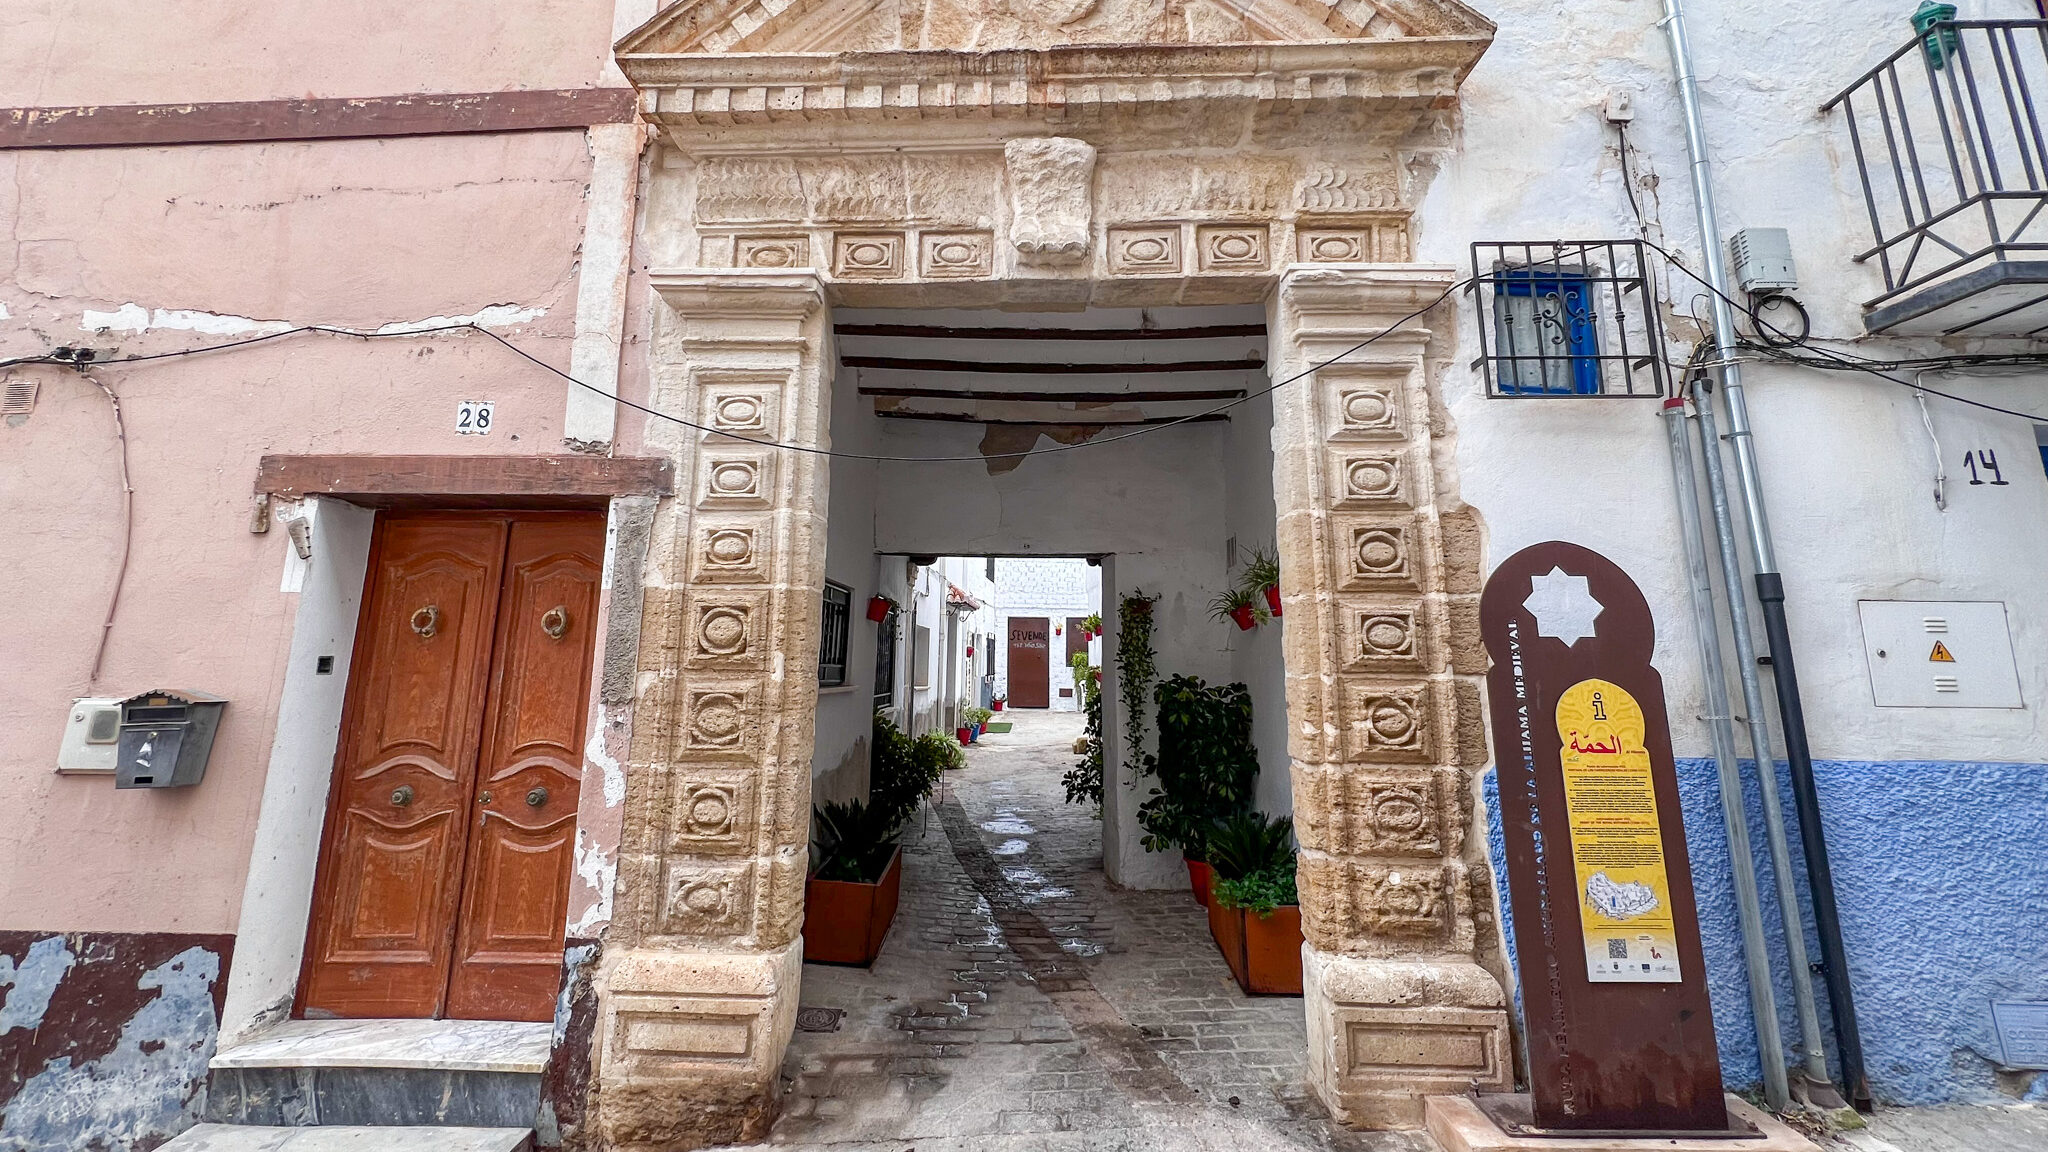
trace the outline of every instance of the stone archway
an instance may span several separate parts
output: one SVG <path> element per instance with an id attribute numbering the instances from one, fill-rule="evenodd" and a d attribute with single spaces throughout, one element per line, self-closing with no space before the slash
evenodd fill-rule
<path id="1" fill-rule="evenodd" d="M 621 857 L 599 991 L 593 1110 L 599 1141 L 614 1148 L 673 1148 L 760 1135 L 773 1115 L 776 1073 L 796 1012 L 827 467 L 823 457 L 749 445 L 733 437 L 824 447 L 830 304 L 1077 307 L 1269 300 L 1273 372 L 1289 376 L 1390 329 L 1367 349 L 1275 396 L 1275 450 L 1295 808 L 1300 837 L 1311 1069 L 1317 1092 L 1345 1122 L 1378 1128 L 1419 1125 L 1422 1094 L 1511 1081 L 1502 985 L 1479 961 L 1491 949 L 1493 896 L 1473 824 L 1469 769 L 1484 762 L 1477 531 L 1435 473 L 1430 387 L 1450 309 L 1410 319 L 1446 291 L 1453 272 L 1409 264 L 1408 212 L 1491 25 L 1451 0 L 1075 1 L 1048 15 L 1028 4 L 896 3 L 685 1 L 622 42 L 618 58 L 677 161 L 657 166 L 645 231 L 657 261 L 651 402 L 716 431 L 660 426 L 649 439 L 678 460 L 678 496 L 659 509 L 650 563 Z"/>

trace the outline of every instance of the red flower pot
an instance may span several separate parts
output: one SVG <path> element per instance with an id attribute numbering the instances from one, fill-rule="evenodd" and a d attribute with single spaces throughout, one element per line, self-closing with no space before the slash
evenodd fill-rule
<path id="1" fill-rule="evenodd" d="M 1200 904 L 1207 908 L 1211 903 L 1211 886 L 1213 873 L 1210 865 L 1203 861 L 1186 860 L 1192 891 Z"/>
<path id="2" fill-rule="evenodd" d="M 1001 699 L 992 700 L 991 706 L 991 710 L 995 712 L 1000 712 L 1004 710 L 1005 701 Z"/>
<path id="3" fill-rule="evenodd" d="M 807 879 L 802 932 L 805 962 L 866 966 L 876 958 L 896 912 L 900 894 L 902 855 L 898 848 L 881 878 L 873 883 Z"/>
<path id="4" fill-rule="evenodd" d="M 893 606 L 892 602 L 885 597 L 877 596 L 869 600 L 866 610 L 866 618 L 872 622 L 880 622 L 885 620 Z"/>
<path id="5" fill-rule="evenodd" d="M 1303 944 L 1299 906 L 1280 906 L 1265 918 L 1243 908 L 1227 908 L 1211 899 L 1208 916 L 1212 935 L 1239 985 L 1248 994 L 1281 995 L 1302 995 L 1301 951 Z"/>
<path id="6" fill-rule="evenodd" d="M 1264 587 L 1264 594 L 1270 615 L 1276 618 L 1282 616 L 1282 607 L 1279 589 L 1276 584 Z"/>
<path id="7" fill-rule="evenodd" d="M 971 729 L 963 726 L 956 728 L 956 737 L 963 746 L 972 743 L 972 734 Z"/>
<path id="8" fill-rule="evenodd" d="M 1242 630 L 1251 630 L 1255 625 L 1256 621 L 1253 608 L 1247 605 L 1231 609 L 1229 614 Z"/>

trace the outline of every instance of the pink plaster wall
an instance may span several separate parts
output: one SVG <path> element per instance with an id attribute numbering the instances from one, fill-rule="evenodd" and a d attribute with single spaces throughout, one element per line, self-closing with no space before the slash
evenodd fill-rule
<path id="1" fill-rule="evenodd" d="M 232 3 L 215 0 L 9 0 L 0 6 L 0 106 L 154 103 L 569 88 L 598 84 L 612 32 L 612 0 L 513 0 L 509 2 L 420 2 L 416 0 Z"/>
<path id="2" fill-rule="evenodd" d="M 279 591 L 286 537 L 247 531 L 257 458 L 265 452 L 558 453 L 566 384 L 471 333 L 373 342 L 301 335 L 248 349 L 106 369 L 97 374 L 123 397 L 136 493 L 133 559 L 97 695 L 180 685 L 231 698 L 205 783 L 186 790 L 116 792 L 108 778 L 59 777 L 52 770 L 66 708 L 86 683 L 119 543 L 117 463 L 108 403 L 95 387 L 64 368 L 33 368 L 43 393 L 34 415 L 0 433 L 0 646 L 0 885 L 0 929 L 235 932 L 296 599 Z M 125 355 L 217 343 L 225 337 L 187 332 L 91 333 L 82 315 L 126 305 L 366 327 L 509 305 L 543 312 L 503 333 L 547 362 L 567 367 L 589 160 L 583 134 L 573 133 L 0 154 L 0 335 L 0 359 L 70 342 Z M 487 439 L 453 434 L 455 403 L 474 397 L 497 401 L 497 431 Z M 174 57 L 187 31 L 161 9 L 149 21 Z M 11 16 L 0 17 L 0 45 L 11 42 Z"/>

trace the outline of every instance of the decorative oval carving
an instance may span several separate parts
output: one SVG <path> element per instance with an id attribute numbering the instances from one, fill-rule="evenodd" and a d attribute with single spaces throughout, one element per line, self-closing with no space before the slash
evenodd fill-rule
<path id="1" fill-rule="evenodd" d="M 702 883 L 690 887 L 683 893 L 682 902 L 687 909 L 699 916 L 709 918 L 716 918 L 722 911 L 725 904 L 725 894 L 720 886 L 709 883 Z"/>
<path id="2" fill-rule="evenodd" d="M 1371 821 L 1376 830 L 1389 835 L 1405 835 L 1419 830 L 1424 823 L 1425 809 L 1414 795 L 1406 791 L 1393 791 L 1380 794 L 1373 799 Z"/>
<path id="3" fill-rule="evenodd" d="M 1141 263 L 1155 263 L 1164 260 L 1168 254 L 1168 244 L 1163 238 L 1153 237 L 1144 237 L 1132 241 L 1126 245 L 1125 254 L 1131 261 Z"/>
<path id="4" fill-rule="evenodd" d="M 1369 651 L 1382 654 L 1403 651 L 1408 645 L 1409 631 L 1403 622 L 1391 617 L 1379 617 L 1369 622 L 1366 628 L 1364 638 Z"/>
<path id="5" fill-rule="evenodd" d="M 1390 744 L 1404 744 L 1415 732 L 1415 719 L 1405 707 L 1393 701 L 1383 700 L 1371 707 L 1368 723 L 1376 736 Z"/>
<path id="6" fill-rule="evenodd" d="M 755 472 L 753 465 L 740 462 L 730 462 L 714 466 L 711 477 L 711 484 L 714 491 L 723 494 L 744 494 L 750 492 L 754 486 Z"/>
<path id="7" fill-rule="evenodd" d="M 713 743 L 726 743 L 736 738 L 741 731 L 743 717 L 739 702 L 731 696 L 719 695 L 703 698 L 692 721 L 692 729 L 702 738 Z"/>
<path id="8" fill-rule="evenodd" d="M 936 260 L 942 265 L 961 265 L 973 262 L 977 255 L 975 246 L 961 241 L 950 241 L 937 245 L 933 253 Z"/>
<path id="9" fill-rule="evenodd" d="M 717 833 L 725 828 L 730 818 L 730 806 L 726 797 L 718 792 L 707 791 L 699 793 L 691 805 L 687 819 L 692 830 L 702 834 Z"/>
<path id="10" fill-rule="evenodd" d="M 1251 237 L 1240 234 L 1224 235 L 1216 241 L 1214 251 L 1216 255 L 1224 259 L 1235 261 L 1247 259 L 1256 253 L 1256 245 Z"/>
<path id="11" fill-rule="evenodd" d="M 711 559 L 721 564 L 736 565 L 745 562 L 752 554 L 752 543 L 750 534 L 743 531 L 733 530 L 722 530 L 711 533 L 708 552 Z"/>
<path id="12" fill-rule="evenodd" d="M 721 424 L 730 427 L 746 427 L 758 424 L 762 415 L 762 404 L 756 396 L 726 396 L 717 403 L 716 416 Z"/>
<path id="13" fill-rule="evenodd" d="M 754 250 L 750 255 L 753 266 L 775 268 L 787 266 L 791 263 L 793 254 L 787 247 L 763 247 Z"/>
<path id="14" fill-rule="evenodd" d="M 1356 241 L 1350 237 L 1338 236 L 1321 236 L 1312 241 L 1310 248 L 1310 254 L 1313 259 L 1320 261 L 1338 262 L 1356 260 L 1360 254 Z"/>
<path id="15" fill-rule="evenodd" d="M 1353 492 L 1362 495 L 1384 495 L 1396 489 L 1398 476 L 1394 464 L 1390 461 L 1375 459 L 1353 461 L 1347 472 L 1347 480 Z"/>
<path id="16" fill-rule="evenodd" d="M 1385 420 L 1391 411 L 1385 397 L 1372 392 L 1357 392 L 1346 397 L 1344 410 L 1347 421 L 1356 425 L 1376 425 Z"/>
<path id="17" fill-rule="evenodd" d="M 1397 539 L 1390 533 L 1381 530 L 1362 534 L 1357 544 L 1357 559 L 1361 571 L 1376 573 L 1389 571 L 1398 567 L 1401 560 L 1401 553 Z"/>
<path id="18" fill-rule="evenodd" d="M 707 653 L 715 655 L 733 655 L 744 651 L 747 645 L 747 621 L 745 613 L 736 608 L 720 607 L 706 610 L 700 621 L 700 647 Z"/>
<path id="19" fill-rule="evenodd" d="M 846 251 L 848 264 L 863 268 L 878 268 L 887 266 L 890 261 L 890 248 L 884 244 L 873 242 L 859 242 L 849 245 Z"/>

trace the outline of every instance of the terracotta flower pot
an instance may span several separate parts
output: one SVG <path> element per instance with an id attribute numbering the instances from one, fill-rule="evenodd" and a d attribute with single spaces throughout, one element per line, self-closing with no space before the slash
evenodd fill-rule
<path id="1" fill-rule="evenodd" d="M 897 848 L 880 880 L 870 883 L 808 879 L 802 931 L 805 962 L 862 966 L 869 965 L 878 956 L 899 903 L 903 853 Z"/>
<path id="2" fill-rule="evenodd" d="M 1226 908 L 1213 899 L 1209 903 L 1209 922 L 1212 935 L 1241 988 L 1248 994 L 1275 995 L 1302 995 L 1301 951 L 1303 944 L 1299 906 L 1279 906 L 1266 918 L 1242 908 Z"/>
<path id="3" fill-rule="evenodd" d="M 872 622 L 880 622 L 886 619 L 893 605 L 887 598 L 876 596 L 869 600 L 866 610 L 866 618 Z"/>
<path id="4" fill-rule="evenodd" d="M 1282 607 L 1279 589 L 1276 583 L 1265 587 L 1263 591 L 1268 606 L 1269 614 L 1276 618 L 1282 616 Z"/>
<path id="5" fill-rule="evenodd" d="M 1251 630 L 1255 625 L 1256 621 L 1253 608 L 1249 604 L 1232 609 L 1229 614 L 1241 630 Z"/>
<path id="6" fill-rule="evenodd" d="M 1210 864 L 1201 861 L 1186 860 L 1192 891 L 1199 903 L 1206 908 L 1211 905 L 1211 887 L 1213 874 Z"/>

